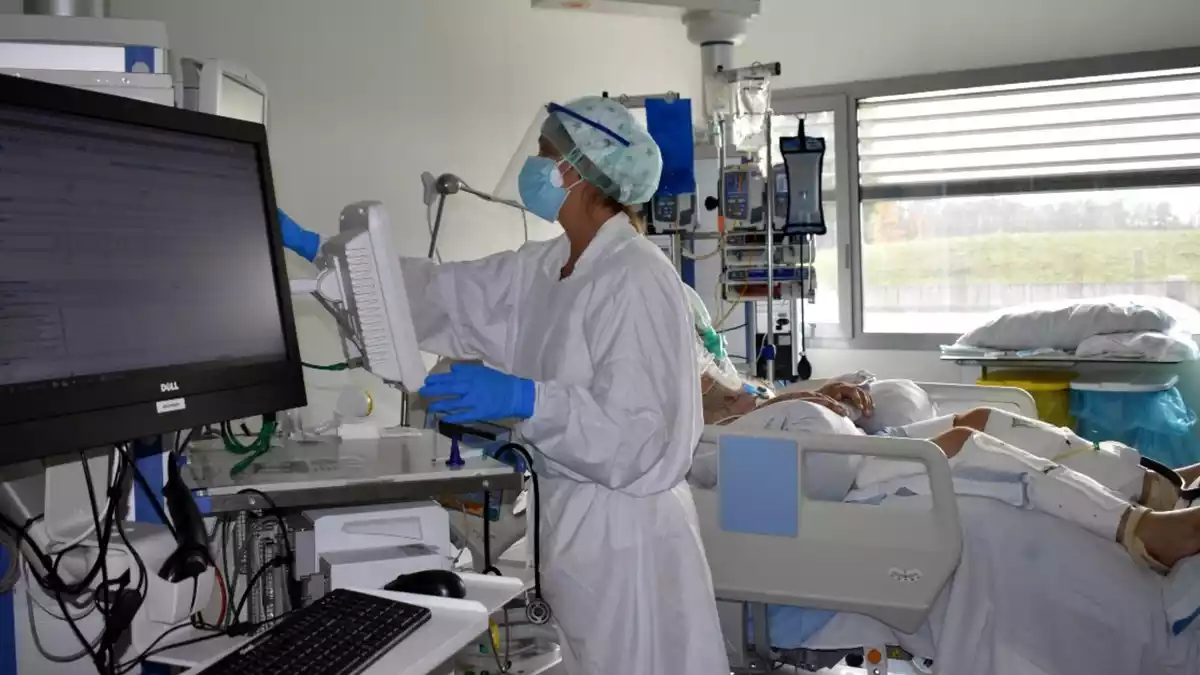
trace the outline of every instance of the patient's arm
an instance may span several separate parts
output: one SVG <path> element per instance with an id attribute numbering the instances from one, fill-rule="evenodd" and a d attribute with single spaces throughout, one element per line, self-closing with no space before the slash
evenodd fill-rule
<path id="1" fill-rule="evenodd" d="M 773 405 L 790 401 L 803 401 L 816 404 L 826 408 L 838 415 L 844 417 L 848 416 L 846 408 L 840 403 L 833 398 L 823 393 L 810 391 L 794 392 L 779 395 L 773 399 L 764 402 L 757 406 L 761 409 Z"/>

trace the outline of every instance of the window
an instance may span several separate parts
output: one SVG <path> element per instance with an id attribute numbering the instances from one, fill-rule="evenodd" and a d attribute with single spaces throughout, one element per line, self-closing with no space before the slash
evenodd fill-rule
<path id="1" fill-rule="evenodd" d="M 1176 184 L 1200 181 L 1200 69 L 863 99 L 857 108 L 861 216 L 863 332 L 868 333 L 959 333 L 989 311 L 1019 303 L 1132 293 L 1171 296 L 1200 307 L 1200 186 Z"/>
<path id="2" fill-rule="evenodd" d="M 815 110 L 842 96 L 849 124 L 831 124 L 826 172 L 827 221 L 844 221 L 818 249 L 820 306 L 835 308 L 821 319 L 837 322 L 852 346 L 925 348 L 963 331 L 994 309 L 1023 303 L 1131 293 L 1170 297 L 1200 309 L 1200 48 L 829 87 L 817 90 L 776 92 L 776 111 Z M 811 116 L 810 130 L 842 119 L 829 113 Z M 825 299 L 833 279 L 835 299 Z"/>

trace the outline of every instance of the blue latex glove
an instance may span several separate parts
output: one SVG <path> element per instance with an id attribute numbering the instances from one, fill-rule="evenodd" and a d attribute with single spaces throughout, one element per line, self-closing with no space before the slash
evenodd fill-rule
<path id="1" fill-rule="evenodd" d="M 311 262 L 316 258 L 320 248 L 320 236 L 316 233 L 305 229 L 300 226 L 280 208 L 278 212 L 284 246 Z"/>
<path id="2" fill-rule="evenodd" d="M 450 372 L 430 375 L 419 393 L 426 398 L 436 399 L 429 404 L 428 411 L 436 413 L 449 413 L 442 419 L 450 423 L 466 423 L 516 418 L 524 420 L 533 416 L 535 401 L 535 386 L 533 381 L 504 373 L 485 366 L 472 364 L 457 364 L 452 366 Z"/>

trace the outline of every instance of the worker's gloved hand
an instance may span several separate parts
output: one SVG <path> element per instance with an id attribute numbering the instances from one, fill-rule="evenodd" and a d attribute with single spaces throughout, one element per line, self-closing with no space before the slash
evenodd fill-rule
<path id="1" fill-rule="evenodd" d="M 280 208 L 278 212 L 284 246 L 311 262 L 316 258 L 321 245 L 320 236 L 316 233 L 305 229 L 300 226 Z"/>
<path id="2" fill-rule="evenodd" d="M 450 372 L 430 375 L 419 393 L 426 398 L 436 399 L 429 404 L 428 411 L 436 413 L 448 413 L 443 420 L 452 423 L 465 423 L 516 418 L 524 420 L 533 416 L 535 401 L 535 386 L 533 381 L 504 373 L 485 366 L 472 364 L 457 364 L 452 366 Z"/>

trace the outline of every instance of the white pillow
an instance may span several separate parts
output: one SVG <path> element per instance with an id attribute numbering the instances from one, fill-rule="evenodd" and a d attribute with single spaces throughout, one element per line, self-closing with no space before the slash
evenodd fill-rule
<path id="1" fill-rule="evenodd" d="M 1168 333 L 1177 323 L 1169 310 L 1160 306 L 1160 299 L 1134 296 L 1120 296 L 1096 299 L 1026 305 L 1001 310 L 980 326 L 964 334 L 956 341 L 955 345 L 1004 350 L 1020 350 L 1048 348 L 1073 351 L 1086 339 L 1095 335 L 1152 331 Z"/>
<path id="2" fill-rule="evenodd" d="M 800 434 L 857 435 L 863 434 L 851 421 L 822 406 L 804 401 L 793 400 L 762 407 L 727 425 L 734 429 L 782 431 Z M 823 501 L 842 501 L 852 487 L 861 457 L 847 455 L 813 454 L 808 456 L 804 470 L 805 492 L 813 499 Z M 690 484 L 697 488 L 712 489 L 718 484 L 718 459 L 716 443 L 701 442 L 697 448 L 688 478 Z"/>
<path id="3" fill-rule="evenodd" d="M 1084 340 L 1075 351 L 1078 357 L 1101 357 L 1159 362 L 1193 361 L 1200 357 L 1200 347 L 1189 334 L 1178 331 L 1170 335 L 1159 332 L 1148 331 L 1133 333 L 1119 333 L 1093 336 Z"/>
<path id="4" fill-rule="evenodd" d="M 911 380 L 895 379 L 891 380 L 877 380 L 865 385 L 874 405 L 874 413 L 869 417 L 859 417 L 856 424 L 867 433 L 873 435 L 880 433 L 886 428 L 899 427 L 927 420 L 937 416 L 937 408 L 927 392 Z"/>

